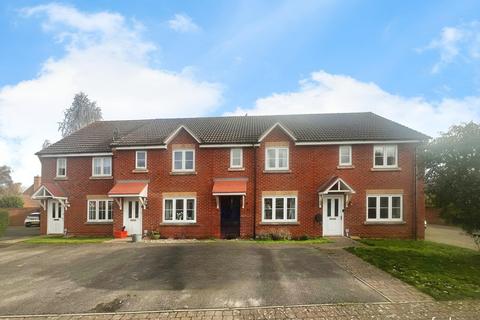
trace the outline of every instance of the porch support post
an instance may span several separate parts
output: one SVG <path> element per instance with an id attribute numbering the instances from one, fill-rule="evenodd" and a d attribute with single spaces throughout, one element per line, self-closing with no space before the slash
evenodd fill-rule
<path id="1" fill-rule="evenodd" d="M 121 200 L 124 198 L 115 198 L 114 197 L 115 201 L 119 207 L 120 210 L 122 210 L 122 205 L 123 201 Z"/>
<path id="2" fill-rule="evenodd" d="M 219 196 L 215 196 L 216 202 L 216 208 L 219 209 Z"/>
<path id="3" fill-rule="evenodd" d="M 242 195 L 242 210 L 245 206 L 245 195 Z"/>

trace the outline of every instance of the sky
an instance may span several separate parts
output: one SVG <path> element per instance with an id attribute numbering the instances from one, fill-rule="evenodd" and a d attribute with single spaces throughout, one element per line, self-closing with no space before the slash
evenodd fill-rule
<path id="1" fill-rule="evenodd" d="M 40 163 L 34 153 L 40 150 L 44 140 L 56 141 L 61 138 L 57 125 L 76 93 L 83 91 L 102 108 L 104 120 L 174 117 L 371 111 L 435 137 L 455 124 L 480 120 L 480 1 L 328 1 L 314 0 L 274 1 L 264 0 L 236 1 L 79 1 L 57 2 L 17 0 L 2 0 L 0 4 L 0 165 L 9 165 L 13 170 L 13 179 L 28 186 L 40 171 Z"/>

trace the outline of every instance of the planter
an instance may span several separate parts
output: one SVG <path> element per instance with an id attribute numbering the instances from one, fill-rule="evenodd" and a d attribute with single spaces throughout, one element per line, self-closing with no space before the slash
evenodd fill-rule
<path id="1" fill-rule="evenodd" d="M 121 239 L 126 238 L 127 236 L 127 231 L 123 231 L 119 230 L 121 231 L 114 231 L 114 238 Z"/>
<path id="2" fill-rule="evenodd" d="M 132 242 L 140 242 L 142 239 L 142 235 L 140 234 L 135 234 L 133 235 L 132 236 Z"/>

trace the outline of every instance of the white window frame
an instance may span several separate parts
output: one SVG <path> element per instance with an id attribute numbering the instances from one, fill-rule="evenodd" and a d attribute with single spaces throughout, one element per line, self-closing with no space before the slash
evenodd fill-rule
<path id="1" fill-rule="evenodd" d="M 196 223 L 197 219 L 197 205 L 196 207 L 197 202 L 196 197 L 168 197 L 163 199 L 163 213 L 162 215 L 163 223 L 168 224 L 192 224 Z M 178 200 L 183 200 L 184 210 L 184 219 L 182 220 L 177 220 L 176 217 L 176 201 Z M 187 220 L 186 207 L 187 209 L 187 200 L 193 200 L 194 202 L 194 219 L 192 220 Z M 172 202 L 172 220 L 167 220 L 166 217 L 166 201 L 168 201 L 171 200 Z"/>
<path id="2" fill-rule="evenodd" d="M 87 202 L 87 222 L 113 222 L 113 200 L 109 199 L 88 199 Z M 99 204 L 101 202 L 105 202 L 105 208 L 106 210 L 105 215 L 106 219 L 99 219 L 100 215 Z M 90 219 L 90 202 L 96 202 L 95 219 Z M 112 218 L 108 220 L 108 212 L 109 204 L 110 202 L 110 207 L 112 210 Z"/>
<path id="3" fill-rule="evenodd" d="M 135 152 L 135 169 L 140 170 L 146 170 L 147 168 L 147 157 L 148 152 L 145 150 L 139 150 Z M 138 165 L 138 154 L 140 153 L 144 153 L 145 155 L 145 166 L 142 167 Z"/>
<path id="4" fill-rule="evenodd" d="M 67 175 L 67 158 L 57 158 L 56 163 L 56 177 L 66 177 Z M 63 175 L 59 174 L 60 165 L 59 164 L 62 160 L 64 161 L 64 165 L 65 173 Z"/>
<path id="5" fill-rule="evenodd" d="M 403 221 L 403 194 L 367 194 L 366 199 L 366 221 L 383 222 L 387 222 L 391 221 L 398 222 Z M 380 197 L 388 197 L 388 218 L 380 218 Z M 392 218 L 392 197 L 400 197 L 400 218 Z M 369 206 L 368 202 L 369 198 L 376 198 L 376 218 L 369 218 L 368 214 Z"/>
<path id="6" fill-rule="evenodd" d="M 398 168 L 398 145 L 394 144 L 386 144 L 382 145 L 374 145 L 373 150 L 373 167 L 376 168 Z M 387 165 L 387 153 L 386 151 L 387 147 L 394 147 L 395 149 L 395 164 L 391 165 Z M 383 165 L 376 165 L 375 161 L 376 159 L 375 154 L 377 149 L 382 149 L 383 155 Z"/>
<path id="7" fill-rule="evenodd" d="M 97 177 L 109 177 L 113 175 L 113 164 L 112 157 L 93 157 L 92 160 L 92 176 Z M 100 174 L 95 174 L 95 161 L 96 159 L 100 159 L 101 161 L 101 167 L 100 165 L 101 170 Z M 110 172 L 109 174 L 105 174 L 105 164 L 104 166 L 105 159 L 110 159 Z"/>
<path id="8" fill-rule="evenodd" d="M 265 170 L 268 171 L 282 171 L 289 170 L 289 147 L 268 147 L 266 148 L 265 149 Z M 287 151 L 286 154 L 287 155 L 286 160 L 286 166 L 284 167 L 280 167 L 279 164 L 279 150 L 281 150 L 284 149 Z M 270 150 L 275 150 L 275 165 L 274 167 L 270 167 L 270 165 L 268 155 L 268 151 Z"/>
<path id="9" fill-rule="evenodd" d="M 172 150 L 172 172 L 194 172 L 196 167 L 195 164 L 196 160 L 195 149 L 176 149 Z M 186 163 L 186 152 L 190 152 L 189 151 L 193 152 L 193 165 L 192 169 L 185 169 Z M 181 152 L 182 154 L 182 168 L 180 169 L 175 169 L 175 153 L 177 152 Z"/>
<path id="10" fill-rule="evenodd" d="M 298 221 L 298 197 L 296 196 L 263 196 L 262 199 L 262 222 L 284 222 L 293 223 Z M 294 198 L 295 200 L 295 219 L 287 219 L 287 202 L 289 198 Z M 278 219 L 275 217 L 276 205 L 276 199 L 280 199 L 278 198 L 282 198 L 284 202 L 284 206 L 283 208 L 284 212 L 283 219 Z M 272 199 L 272 219 L 266 219 L 265 214 L 265 199 Z"/>
<path id="11" fill-rule="evenodd" d="M 236 169 L 240 169 L 243 168 L 243 148 L 231 148 L 230 151 L 230 168 Z M 236 151 L 239 151 L 240 153 L 240 164 L 238 165 L 234 165 L 233 161 L 234 159 L 233 153 Z"/>
<path id="12" fill-rule="evenodd" d="M 350 145 L 340 145 L 339 148 L 339 166 L 351 166 L 352 164 L 352 146 Z M 349 157 L 349 161 L 345 163 L 342 163 L 342 149 L 347 149 L 348 151 Z"/>

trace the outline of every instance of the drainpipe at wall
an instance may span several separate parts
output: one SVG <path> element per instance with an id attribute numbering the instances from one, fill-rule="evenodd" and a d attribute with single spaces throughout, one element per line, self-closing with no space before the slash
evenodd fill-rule
<path id="1" fill-rule="evenodd" d="M 257 197 L 257 149 L 255 145 L 253 145 L 254 158 L 253 163 L 254 168 L 253 173 L 253 185 L 254 183 L 253 191 L 254 197 L 253 202 L 254 200 L 253 217 L 253 239 L 257 238 L 256 237 L 256 217 Z"/>
<path id="2" fill-rule="evenodd" d="M 414 182 L 413 188 L 414 192 L 413 205 L 414 206 L 413 211 L 413 231 L 414 235 L 413 236 L 414 240 L 417 240 L 417 145 L 415 145 L 414 150 L 414 163 L 413 184 Z"/>

